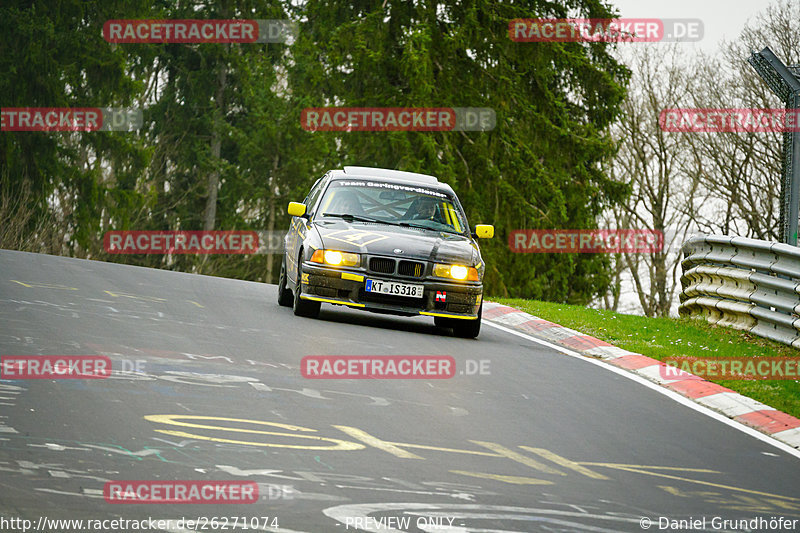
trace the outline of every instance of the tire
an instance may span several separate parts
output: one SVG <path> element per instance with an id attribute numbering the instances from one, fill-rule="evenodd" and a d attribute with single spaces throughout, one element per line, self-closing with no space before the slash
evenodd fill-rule
<path id="1" fill-rule="evenodd" d="M 294 292 L 293 307 L 294 315 L 297 316 L 311 318 L 316 318 L 320 312 L 321 303 L 317 301 L 305 300 L 301 298 L 302 288 L 302 251 L 297 264 L 297 282 Z"/>
<path id="2" fill-rule="evenodd" d="M 456 319 L 452 325 L 454 336 L 462 338 L 476 338 L 480 334 L 482 311 L 482 302 L 478 314 L 478 318 L 474 320 L 466 320 Z"/>
<path id="3" fill-rule="evenodd" d="M 287 282 L 285 258 L 283 258 L 279 277 L 278 290 L 278 305 L 285 307 L 293 307 L 293 295 L 291 290 L 287 288 Z"/>

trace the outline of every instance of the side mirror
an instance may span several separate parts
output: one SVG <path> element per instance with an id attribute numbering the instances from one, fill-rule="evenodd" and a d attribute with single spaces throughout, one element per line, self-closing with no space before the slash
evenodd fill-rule
<path id="1" fill-rule="evenodd" d="M 493 238 L 494 234 L 494 228 L 492 225 L 482 224 L 478 224 L 475 228 L 475 235 L 479 238 L 486 239 Z"/>
<path id="2" fill-rule="evenodd" d="M 287 211 L 291 216 L 300 217 L 304 216 L 306 213 L 306 208 L 305 204 L 297 202 L 290 202 Z"/>

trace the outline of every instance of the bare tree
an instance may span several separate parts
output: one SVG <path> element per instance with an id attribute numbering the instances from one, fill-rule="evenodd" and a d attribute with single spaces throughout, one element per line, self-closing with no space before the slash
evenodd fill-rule
<path id="1" fill-rule="evenodd" d="M 689 231 L 690 218 L 685 215 L 683 207 L 692 193 L 691 184 L 685 173 L 685 167 L 691 158 L 689 142 L 685 134 L 664 132 L 659 126 L 659 114 L 664 108 L 679 107 L 689 98 L 693 82 L 680 58 L 681 50 L 677 45 L 639 48 L 632 56 L 631 68 L 632 74 L 628 97 L 623 106 L 622 117 L 614 132 L 620 143 L 620 149 L 609 170 L 615 179 L 630 186 L 631 192 L 628 202 L 607 214 L 607 220 L 621 228 L 648 229 L 663 232 L 665 245 L 662 251 L 650 254 L 626 254 L 617 258 L 616 277 L 620 280 L 624 266 L 635 290 L 642 311 L 648 316 L 667 316 L 674 302 L 679 273 L 679 255 L 674 245 L 679 246 Z M 618 295 L 614 305 L 620 304 Z"/>
<path id="2" fill-rule="evenodd" d="M 19 196 L 15 196 L 5 189 L 0 192 L 0 249 L 9 249 L 32 252 L 62 255 L 66 252 L 64 231 L 61 222 L 51 211 L 37 212 L 34 206 L 35 199 L 26 181 Z"/>
<path id="3" fill-rule="evenodd" d="M 685 211 L 704 232 L 746 236 L 766 240 L 779 240 L 779 213 L 783 152 L 782 133 L 704 133 L 688 135 L 692 146 L 693 158 L 687 170 L 698 192 Z M 702 57 L 695 68 L 691 107 L 704 108 L 781 108 L 784 104 L 771 91 L 747 62 L 751 52 L 769 45 L 782 60 L 790 65 L 800 63 L 800 0 L 785 0 L 771 5 L 748 26 L 737 40 L 724 44 L 719 58 Z"/>
<path id="4" fill-rule="evenodd" d="M 747 62 L 751 52 L 767 45 L 788 65 L 800 64 L 800 0 L 781 0 L 768 7 L 734 42 L 724 43 L 718 56 L 703 55 L 691 65 L 682 64 L 677 45 L 646 47 L 633 52 L 630 64 L 633 75 L 622 117 L 614 132 L 620 143 L 620 149 L 609 171 L 616 180 L 630 185 L 632 192 L 628 202 L 606 214 L 606 225 L 661 230 L 665 236 L 664 252 L 648 255 L 626 255 L 617 257 L 612 270 L 612 289 L 601 304 L 616 309 L 627 287 L 633 285 L 642 312 L 650 317 L 668 315 L 675 299 L 679 275 L 680 245 L 692 231 L 738 235 L 768 240 L 779 239 L 779 207 L 782 171 L 783 145 L 780 133 L 669 133 L 661 130 L 657 121 L 661 111 L 670 108 L 774 108 L 783 106 Z"/>

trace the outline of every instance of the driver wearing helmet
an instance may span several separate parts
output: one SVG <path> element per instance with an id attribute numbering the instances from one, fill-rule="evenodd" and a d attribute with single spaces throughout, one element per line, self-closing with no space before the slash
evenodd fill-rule
<path id="1" fill-rule="evenodd" d="M 430 198 L 421 198 L 416 200 L 409 211 L 409 218 L 413 220 L 436 220 L 437 210 L 437 200 Z"/>
<path id="2" fill-rule="evenodd" d="M 335 207 L 334 212 L 341 214 L 358 215 L 363 214 L 363 209 L 359 200 L 354 192 L 346 190 L 343 190 L 338 192 L 335 199 Z"/>

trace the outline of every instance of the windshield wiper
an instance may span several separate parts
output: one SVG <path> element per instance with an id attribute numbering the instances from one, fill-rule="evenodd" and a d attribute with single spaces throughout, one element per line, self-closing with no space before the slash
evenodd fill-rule
<path id="1" fill-rule="evenodd" d="M 428 226 L 417 224 L 406 222 L 401 222 L 397 224 L 404 227 L 409 227 L 421 229 L 424 229 L 432 231 L 439 231 L 432 228 Z"/>
<path id="2" fill-rule="evenodd" d="M 458 232 L 453 229 L 438 229 L 432 228 L 428 226 L 417 224 L 405 222 L 401 222 L 397 224 L 404 227 L 409 227 L 413 228 L 422 229 L 435 232 L 450 233 L 450 234 L 463 235 L 463 233 Z"/>
<path id="3" fill-rule="evenodd" d="M 339 213 L 323 213 L 323 216 L 330 217 L 338 217 L 343 219 L 349 222 L 356 221 L 375 223 L 390 225 L 401 225 L 397 223 L 390 221 L 375 218 L 349 214 Z"/>

